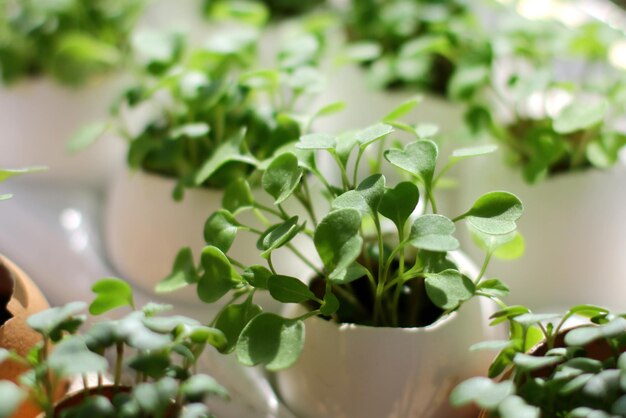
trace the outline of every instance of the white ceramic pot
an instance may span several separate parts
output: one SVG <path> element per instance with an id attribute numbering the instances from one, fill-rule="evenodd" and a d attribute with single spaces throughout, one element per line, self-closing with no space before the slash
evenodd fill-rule
<path id="1" fill-rule="evenodd" d="M 176 255 L 180 249 L 187 246 L 192 248 L 196 260 L 205 244 L 203 234 L 205 221 L 214 212 L 221 209 L 223 191 L 214 189 L 187 189 L 182 202 L 176 202 L 171 198 L 175 183 L 172 179 L 139 171 L 118 176 L 109 188 L 104 223 L 105 249 L 109 259 L 116 271 L 124 278 L 151 293 L 156 284 L 170 273 Z M 267 265 L 256 248 L 257 236 L 243 231 L 238 235 L 227 255 L 246 265 L 258 264 Z M 273 260 L 277 271 L 286 275 L 299 275 L 308 269 L 285 249 L 277 249 Z M 198 302 L 194 286 L 164 296 L 174 301 Z M 264 308 L 275 311 L 279 305 L 265 292 L 261 292 L 258 296 Z M 238 218 L 245 224 L 263 228 L 251 213 Z M 305 240 L 298 240 L 293 242 L 303 251 L 314 251 L 312 244 Z M 257 198 L 267 204 L 266 194 L 259 192 Z"/>
<path id="2" fill-rule="evenodd" d="M 67 184 L 101 185 L 116 167 L 116 163 L 123 159 L 125 145 L 117 138 L 107 135 L 91 146 L 75 154 L 69 154 L 66 149 L 67 142 L 75 132 L 87 124 L 107 120 L 109 107 L 123 86 L 121 77 L 116 75 L 96 80 L 80 89 L 70 89 L 61 86 L 48 79 L 42 78 L 25 81 L 10 87 L 3 87 L 0 91 L 0 124 L 2 131 L 0 138 L 0 166 L 15 168 L 25 166 L 44 165 L 49 168 L 47 172 L 31 176 L 23 181 L 48 181 Z"/>
<path id="3" fill-rule="evenodd" d="M 525 238 L 526 252 L 520 259 L 503 263 L 492 263 L 488 271 L 489 277 L 498 277 L 510 285 L 511 294 L 506 301 L 511 304 L 519 303 L 541 311 L 559 311 L 577 304 L 597 304 L 620 310 L 626 309 L 626 301 L 623 296 L 626 286 L 626 262 L 623 257 L 626 246 L 626 164 L 623 160 L 614 167 L 605 171 L 592 169 L 573 173 L 560 174 L 535 185 L 529 185 L 524 182 L 519 171 L 504 165 L 500 154 L 494 156 L 478 158 L 463 166 L 461 191 L 459 195 L 458 212 L 462 213 L 483 193 L 494 190 L 505 190 L 517 194 L 524 204 L 524 213 L 519 222 L 519 230 Z M 471 243 L 467 231 L 463 229 L 462 243 L 466 249 L 475 248 Z"/>
<path id="4" fill-rule="evenodd" d="M 493 353 L 471 352 L 467 349 L 475 343 L 493 338 L 501 330 L 487 326 L 487 318 L 494 308 L 488 301 L 476 298 L 463 305 L 460 310 L 428 327 L 420 328 L 379 328 L 346 324 L 339 325 L 315 317 L 306 321 L 306 342 L 301 356 L 294 366 L 276 374 L 276 381 L 280 396 L 298 417 L 369 418 L 453 417 L 476 416 L 476 412 L 454 410 L 448 403 L 449 392 L 461 381 L 469 377 L 485 373 Z M 460 253 L 455 260 L 466 274 L 475 277 L 477 269 Z M 290 305 L 286 316 L 296 316 L 302 308 L 298 305 Z"/>

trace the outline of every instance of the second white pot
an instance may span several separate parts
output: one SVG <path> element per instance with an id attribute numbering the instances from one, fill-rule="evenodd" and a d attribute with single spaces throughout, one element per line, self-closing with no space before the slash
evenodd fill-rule
<path id="1" fill-rule="evenodd" d="M 529 185 L 524 182 L 519 171 L 504 165 L 501 154 L 488 158 L 478 158 L 462 167 L 463 186 L 459 195 L 458 212 L 462 213 L 483 193 L 494 190 L 506 190 L 518 195 L 524 204 L 524 214 L 520 220 L 518 229 L 525 238 L 526 250 L 522 258 L 506 263 L 492 263 L 487 273 L 492 277 L 498 277 L 510 285 L 511 294 L 506 301 L 511 304 L 522 304 L 536 310 L 557 312 L 577 304 L 597 304 L 621 311 L 626 309 L 626 299 L 622 296 L 626 290 L 626 261 L 624 257 L 626 242 L 626 165 L 623 160 L 607 171 L 592 169 L 571 173 L 563 173 L 534 185 Z M 465 248 L 472 248 L 467 232 L 463 228 Z"/>
<path id="2" fill-rule="evenodd" d="M 448 398 L 451 391 L 459 382 L 469 377 L 486 373 L 492 353 L 468 351 L 471 344 L 494 338 L 500 330 L 488 327 L 487 318 L 493 310 L 492 303 L 476 298 L 463 305 L 460 310 L 428 327 L 420 328 L 379 328 L 346 324 L 339 325 L 317 318 L 306 320 L 306 343 L 301 356 L 294 366 L 277 374 L 276 379 L 278 390 L 285 403 L 299 417 L 368 418 L 404 418 L 413 417 L 428 418 L 467 417 L 476 416 L 476 412 L 469 410 L 454 410 L 449 404 Z M 455 260 L 462 270 L 471 277 L 476 277 L 476 268 L 463 256 L 457 253 Z M 298 315 L 303 308 L 298 305 L 290 305 L 284 315 L 291 317 Z"/>
<path id="3" fill-rule="evenodd" d="M 73 155 L 69 154 L 66 148 L 68 140 L 81 128 L 89 123 L 105 121 L 108 116 L 108 108 L 124 84 L 120 75 L 113 75 L 108 77 L 96 80 L 80 89 L 73 89 L 62 87 L 50 80 L 42 78 L 25 81 L 9 88 L 2 88 L 0 92 L 0 122 L 3 132 L 0 138 L 0 166 L 14 168 L 39 165 L 48 167 L 48 171 L 31 177 L 25 180 L 36 182 L 44 181 L 68 184 L 93 185 L 102 185 L 124 157 L 125 144 L 118 138 L 106 135 L 93 145 Z"/>
<path id="4" fill-rule="evenodd" d="M 124 173 L 118 176 L 109 188 L 104 218 L 105 251 L 115 270 L 124 278 L 148 292 L 153 292 L 156 284 L 170 273 L 177 253 L 182 247 L 190 247 L 196 259 L 205 245 L 203 234 L 206 219 L 221 207 L 223 191 L 215 189 L 187 189 L 181 202 L 173 201 L 172 194 L 176 182 L 172 179 L 140 171 L 133 173 Z M 227 255 L 246 265 L 267 265 L 256 246 L 257 236 L 242 230 L 237 236 Z M 298 275 L 309 269 L 281 247 L 272 260 L 279 274 Z M 186 303 L 199 302 L 194 285 L 165 296 L 169 299 Z M 264 291 L 258 295 L 260 303 L 268 310 L 277 310 L 279 305 Z M 297 240 L 293 243 L 303 252 L 314 250 L 311 243 L 305 240 Z M 244 215 L 244 223 L 257 222 L 252 215 Z M 268 199 L 260 191 L 257 199 Z M 263 226 L 252 224 L 259 228 Z"/>

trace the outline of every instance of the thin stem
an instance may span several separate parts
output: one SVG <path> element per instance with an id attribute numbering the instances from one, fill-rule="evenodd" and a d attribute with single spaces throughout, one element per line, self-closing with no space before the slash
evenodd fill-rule
<path id="1" fill-rule="evenodd" d="M 403 289 L 404 281 L 402 281 L 397 284 L 392 303 L 392 323 L 394 326 L 398 326 L 399 319 L 399 315 L 398 311 L 399 307 L 399 300 Z M 402 277 L 404 268 L 404 251 L 400 251 L 399 258 L 399 262 L 398 277 Z M 400 243 L 404 243 L 404 232 L 403 228 L 398 228 L 399 239 Z"/>
<path id="2" fill-rule="evenodd" d="M 365 149 L 363 147 L 359 147 L 359 149 L 356 160 L 354 165 L 353 176 L 353 184 L 355 188 L 357 184 L 357 180 L 358 168 Z"/>
<path id="3" fill-rule="evenodd" d="M 274 267 L 271 257 L 272 257 L 272 253 L 270 252 L 267 258 L 267 262 L 270 270 L 271 270 L 272 274 L 277 275 L 277 273 Z"/>
<path id="4" fill-rule="evenodd" d="M 437 214 L 438 212 L 436 202 L 431 188 L 427 186 L 426 190 L 428 197 L 429 200 L 431 204 L 433 214 Z"/>
<path id="5" fill-rule="evenodd" d="M 288 216 L 285 218 L 282 216 L 286 215 L 269 207 L 255 201 L 253 205 L 255 209 L 259 209 L 271 214 L 279 218 L 285 219 L 288 219 Z"/>
<path id="6" fill-rule="evenodd" d="M 116 359 L 114 379 L 114 385 L 116 388 L 120 386 L 122 374 L 122 366 L 123 362 L 124 346 L 122 342 L 116 342 Z"/>
<path id="7" fill-rule="evenodd" d="M 374 214 L 374 221 L 377 232 L 378 240 L 379 261 L 378 259 L 378 281 L 376 285 L 376 292 L 374 296 L 374 324 L 378 324 L 382 313 L 382 299 L 384 292 L 385 283 L 384 268 L 382 260 L 384 259 L 384 244 L 380 222 L 378 214 Z"/>
<path id="8" fill-rule="evenodd" d="M 480 271 L 475 281 L 475 285 L 477 286 L 480 282 L 485 274 L 487 268 L 492 256 L 492 252 L 487 253 Z"/>

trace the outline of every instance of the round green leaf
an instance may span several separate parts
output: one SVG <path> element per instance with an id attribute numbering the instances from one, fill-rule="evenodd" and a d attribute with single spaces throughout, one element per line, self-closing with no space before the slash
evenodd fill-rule
<path id="1" fill-rule="evenodd" d="M 452 392 L 450 398 L 451 403 L 456 406 L 462 406 L 474 402 L 481 407 L 491 410 L 495 409 L 503 400 L 514 393 L 515 387 L 512 381 L 505 381 L 500 383 L 496 383 L 485 377 L 475 377 L 467 380 L 458 385 Z"/>
<path id="2" fill-rule="evenodd" d="M 235 239 L 237 232 L 241 225 L 234 217 L 231 213 L 224 209 L 220 209 L 212 214 L 207 220 L 204 227 L 204 236 L 205 242 L 209 245 L 214 246 L 227 253 Z"/>
<path id="3" fill-rule="evenodd" d="M 462 215 L 459 219 L 466 218 L 468 223 L 477 230 L 486 234 L 501 235 L 513 232 L 516 228 L 516 222 L 521 216 L 523 211 L 523 207 L 522 203 L 517 196 L 507 192 L 498 191 L 488 193 L 482 196 L 477 200 L 469 211 Z"/>
<path id="4" fill-rule="evenodd" d="M 388 162 L 401 169 L 421 179 L 427 187 L 431 187 L 438 154 L 438 149 L 436 144 L 429 140 L 420 140 L 406 145 L 403 150 L 397 149 L 389 149 L 385 151 L 384 156 Z"/>
<path id="5" fill-rule="evenodd" d="M 385 191 L 385 177 L 381 174 L 374 174 L 365 179 L 357 186 L 356 190 L 363 198 L 369 207 L 373 215 L 378 211 L 378 207 Z"/>
<path id="6" fill-rule="evenodd" d="M 15 412 L 27 396 L 26 393 L 11 381 L 4 380 L 0 382 L 0 399 L 3 399 L 0 403 L 0 418 L 11 418 Z"/>
<path id="7" fill-rule="evenodd" d="M 227 390 L 223 387 L 213 378 L 209 376 L 201 374 L 197 374 L 192 376 L 181 384 L 181 392 L 187 402 L 205 402 L 207 395 L 216 395 L 224 399 L 228 399 L 229 396 Z"/>
<path id="8" fill-rule="evenodd" d="M 419 200 L 419 190 L 417 186 L 410 182 L 402 182 L 397 184 L 394 188 L 386 189 L 379 204 L 378 209 L 379 213 L 394 222 L 398 229 L 402 229 L 410 215 L 412 214 Z"/>
<path id="9" fill-rule="evenodd" d="M 318 253 L 328 272 L 331 279 L 340 275 L 357 259 L 361 252 L 362 243 L 362 239 L 359 233 L 361 222 L 361 217 L 359 212 L 354 209 L 340 209 L 329 213 L 318 225 L 314 237 L 314 242 Z"/>
<path id="10" fill-rule="evenodd" d="M 540 408 L 527 404 L 524 399 L 516 395 L 512 395 L 505 398 L 499 405 L 498 409 L 502 418 L 540 418 L 541 414 Z"/>
<path id="11" fill-rule="evenodd" d="M 287 368 L 296 362 L 304 346 L 305 331 L 303 321 L 287 319 L 271 313 L 264 313 L 255 317 L 243 330 L 237 343 L 236 351 L 238 360 L 245 365 L 252 366 L 263 363 L 269 371 L 274 371 Z"/>
<path id="12" fill-rule="evenodd" d="M 295 154 L 288 152 L 277 156 L 270 164 L 262 176 L 262 188 L 275 199 L 275 204 L 280 204 L 290 196 L 299 184 L 301 178 L 304 170 L 298 165 L 298 159 Z"/>
<path id="13" fill-rule="evenodd" d="M 72 321 L 75 316 L 84 311 L 86 304 L 83 302 L 71 302 L 62 307 L 54 307 L 44 311 L 31 315 L 27 320 L 28 325 L 33 329 L 43 335 L 48 336 L 55 333 L 60 328 L 68 321 Z"/>
<path id="14" fill-rule="evenodd" d="M 231 353 L 235 348 L 240 335 L 245 326 L 255 317 L 263 312 L 261 307 L 251 303 L 245 302 L 242 304 L 231 304 L 222 309 L 216 318 L 215 327 L 223 332 L 226 337 L 226 344 L 219 350 L 223 353 Z"/>
<path id="15" fill-rule="evenodd" d="M 96 297 L 89 307 L 89 312 L 94 315 L 99 315 L 119 307 L 126 306 L 134 307 L 134 304 L 132 288 L 126 281 L 116 278 L 106 278 L 100 280 L 93 285 L 92 290 L 96 295 Z"/>
<path id="16" fill-rule="evenodd" d="M 274 225 L 267 229 L 259 238 L 257 242 L 257 248 L 264 252 L 260 255 L 267 258 L 272 251 L 286 244 L 294 238 L 301 229 L 298 224 L 298 216 L 295 216 L 279 224 Z"/>
<path id="17" fill-rule="evenodd" d="M 435 273 L 426 274 L 425 285 L 427 293 L 432 302 L 440 308 L 446 310 L 450 310 L 455 309 L 460 306 L 463 302 L 468 300 L 474 296 L 475 292 L 475 285 L 471 280 L 457 271 L 452 269 L 448 269 L 440 273 Z"/>
<path id="18" fill-rule="evenodd" d="M 554 120 L 553 125 L 555 132 L 562 134 L 567 134 L 586 129 L 599 124 L 603 121 L 608 109 L 608 104 L 605 100 L 590 105 L 587 101 L 579 101 L 575 102 L 563 109 L 559 115 Z"/>
<path id="19" fill-rule="evenodd" d="M 308 288 L 306 284 L 296 278 L 279 275 L 274 275 L 269 278 L 268 283 L 269 291 L 273 298 L 284 303 L 301 303 L 316 298 L 312 291 Z"/>
<path id="20" fill-rule="evenodd" d="M 336 148 L 336 141 L 335 137 L 325 134 L 315 133 L 302 136 L 296 146 L 298 149 L 309 150 L 332 149 Z"/>
<path id="21" fill-rule="evenodd" d="M 371 126 L 360 131 L 356 135 L 356 140 L 362 148 L 374 142 L 383 138 L 389 134 L 394 131 L 393 127 L 387 124 L 380 123 L 375 125 Z"/>
<path id="22" fill-rule="evenodd" d="M 204 271 L 197 284 L 197 293 L 200 299 L 207 303 L 212 303 L 217 301 L 236 285 L 237 281 L 233 279 L 233 269 L 228 259 L 220 249 L 216 247 L 210 246 L 204 248 L 201 255 L 201 264 Z"/>
<path id="23" fill-rule="evenodd" d="M 240 210 L 253 207 L 254 200 L 250 186 L 246 180 L 240 178 L 233 181 L 226 187 L 222 200 L 222 207 L 234 215 Z"/>
<path id="24" fill-rule="evenodd" d="M 431 214 L 426 214 L 416 218 L 411 228 L 409 239 L 411 245 L 424 250 L 439 252 L 445 252 L 454 250 L 459 247 L 459 241 L 451 235 L 455 232 L 455 226 L 453 222 L 443 215 Z"/>
<path id="25" fill-rule="evenodd" d="M 171 273 L 167 277 L 157 284 L 155 291 L 158 293 L 163 293 L 172 292 L 197 282 L 198 278 L 192 251 L 189 247 L 185 247 L 178 252 Z"/>
<path id="26" fill-rule="evenodd" d="M 90 373 L 101 373 L 106 372 L 108 365 L 107 360 L 103 357 L 90 351 L 83 340 L 75 337 L 64 340 L 57 344 L 48 358 L 49 366 L 60 376 L 69 376 Z"/>
<path id="27" fill-rule="evenodd" d="M 86 148 L 93 143 L 104 134 L 108 127 L 107 122 L 95 122 L 81 128 L 71 137 L 67 144 L 67 149 L 71 154 Z"/>
<path id="28" fill-rule="evenodd" d="M 267 289 L 268 287 L 268 278 L 272 275 L 271 271 L 264 267 L 260 265 L 254 265 L 245 269 L 242 274 L 242 278 L 248 282 L 252 286 L 256 288 Z"/>

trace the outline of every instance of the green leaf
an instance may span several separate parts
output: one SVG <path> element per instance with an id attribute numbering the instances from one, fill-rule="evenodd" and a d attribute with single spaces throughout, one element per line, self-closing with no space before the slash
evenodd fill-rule
<path id="1" fill-rule="evenodd" d="M 524 399 L 516 395 L 512 395 L 505 398 L 500 404 L 498 408 L 500 415 L 504 418 L 540 418 L 541 414 L 540 408 L 527 404 Z"/>
<path id="2" fill-rule="evenodd" d="M 502 340 L 497 340 L 493 341 L 485 341 L 477 343 L 473 345 L 469 348 L 470 351 L 491 350 L 496 351 L 500 351 L 512 346 L 512 341 Z"/>
<path id="3" fill-rule="evenodd" d="M 11 381 L 4 380 L 0 382 L 0 399 L 3 399 L 0 403 L 0 418 L 11 418 L 18 408 L 27 397 L 27 393 L 26 393 Z"/>
<path id="4" fill-rule="evenodd" d="M 53 334 L 67 322 L 72 320 L 75 316 L 84 311 L 86 304 L 83 302 L 71 302 L 61 307 L 54 307 L 44 311 L 31 315 L 27 320 L 27 324 L 36 331 L 45 336 L 49 336 Z"/>
<path id="5" fill-rule="evenodd" d="M 386 189 L 382 197 L 378 206 L 379 213 L 391 220 L 399 230 L 403 228 L 407 220 L 415 209 L 419 200 L 419 189 L 414 183 L 408 182 L 400 182 L 393 188 Z"/>
<path id="6" fill-rule="evenodd" d="M 451 98 L 459 100 L 468 100 L 484 85 L 489 82 L 491 74 L 489 67 L 480 65 L 476 66 L 459 66 L 450 79 L 448 87 L 448 93 Z"/>
<path id="7" fill-rule="evenodd" d="M 500 383 L 496 383 L 485 377 L 475 377 L 467 380 L 458 385 L 452 392 L 450 398 L 451 403 L 455 406 L 462 406 L 474 402 L 481 407 L 489 410 L 493 410 L 499 405 L 508 397 L 514 393 L 515 388 L 513 382 L 509 381 L 505 381 Z"/>
<path id="8" fill-rule="evenodd" d="M 498 279 L 488 279 L 480 282 L 478 286 L 477 285 L 477 290 L 487 295 L 498 298 L 504 298 L 509 294 L 509 290 L 508 286 Z"/>
<path id="9" fill-rule="evenodd" d="M 208 246 L 203 249 L 201 256 L 201 264 L 204 271 L 197 284 L 197 293 L 199 297 L 203 302 L 210 303 L 216 302 L 238 283 L 233 276 L 235 274 L 228 259 L 219 248 L 212 246 Z"/>
<path id="10" fill-rule="evenodd" d="M 380 123 L 364 129 L 357 133 L 355 138 L 361 147 L 365 147 L 374 142 L 383 138 L 389 134 L 394 131 L 393 127 L 387 124 Z"/>
<path id="11" fill-rule="evenodd" d="M 471 280 L 456 270 L 449 269 L 439 273 L 432 273 L 426 274 L 425 284 L 427 293 L 432 302 L 440 308 L 446 310 L 452 310 L 457 308 L 464 302 L 473 297 L 475 293 L 475 285 Z"/>
<path id="12" fill-rule="evenodd" d="M 101 137 L 108 128 L 108 123 L 104 122 L 95 122 L 80 128 L 69 140 L 66 146 L 67 152 L 73 153 L 86 148 L 95 142 L 99 138 Z"/>
<path id="13" fill-rule="evenodd" d="M 202 374 L 198 374 L 192 376 L 181 384 L 180 392 L 181 392 L 187 402 L 199 403 L 205 401 L 208 395 L 216 395 L 224 399 L 229 399 L 228 391 L 223 387 L 212 377 Z"/>
<path id="14" fill-rule="evenodd" d="M 471 147 L 459 149 L 455 149 L 450 157 L 450 162 L 456 162 L 465 159 L 485 155 L 492 153 L 496 151 L 498 147 L 495 145 L 485 145 L 481 146 Z"/>
<path id="15" fill-rule="evenodd" d="M 241 210 L 253 207 L 254 200 L 249 183 L 244 178 L 238 178 L 229 183 L 225 190 L 222 199 L 222 207 L 232 214 L 236 214 Z"/>
<path id="16" fill-rule="evenodd" d="M 506 260 L 512 260 L 521 257 L 525 251 L 525 243 L 523 237 L 518 231 L 514 231 L 507 234 L 499 235 L 486 234 L 479 231 L 470 225 L 467 225 L 473 240 L 481 249 L 499 259 Z"/>
<path id="17" fill-rule="evenodd" d="M 336 146 L 336 138 L 330 135 L 317 133 L 302 136 L 299 141 L 296 145 L 296 148 L 306 150 L 311 150 L 334 149 Z"/>
<path id="18" fill-rule="evenodd" d="M 355 190 L 349 190 L 336 197 L 331 203 L 331 210 L 346 209 L 353 209 L 358 210 L 361 214 L 366 214 L 370 213 L 370 208 L 364 198 L 363 195 Z"/>
<path id="19" fill-rule="evenodd" d="M 223 353 L 231 353 L 235 348 L 240 335 L 245 326 L 255 317 L 262 313 L 262 308 L 255 304 L 250 303 L 247 301 L 241 304 L 234 304 L 228 305 L 220 311 L 215 322 L 215 327 L 222 331 L 226 337 L 227 343 L 224 347 L 219 350 Z"/>
<path id="20" fill-rule="evenodd" d="M 514 321 L 520 324 L 525 327 L 529 327 L 532 325 L 534 325 L 548 321 L 552 321 L 556 319 L 560 318 L 560 314 L 545 313 L 541 314 L 529 313 L 525 313 L 514 318 Z"/>
<path id="21" fill-rule="evenodd" d="M 271 271 L 264 267 L 260 265 L 253 265 L 245 269 L 242 274 L 242 278 L 248 282 L 252 286 L 256 288 L 264 289 L 268 289 L 268 278 L 272 275 Z"/>
<path id="22" fill-rule="evenodd" d="M 45 167 L 38 166 L 36 167 L 31 167 L 16 169 L 0 169 L 0 183 L 3 182 L 9 178 L 20 175 L 33 172 L 42 171 L 48 169 Z"/>
<path id="23" fill-rule="evenodd" d="M 395 149 L 389 149 L 385 151 L 384 156 L 388 162 L 401 169 L 421 179 L 427 188 L 431 188 L 438 154 L 438 149 L 436 144 L 429 140 L 419 140 L 406 145 L 403 150 Z"/>
<path id="24" fill-rule="evenodd" d="M 91 373 L 102 373 L 106 372 L 108 368 L 108 361 L 103 357 L 90 351 L 87 347 L 84 341 L 76 337 L 66 339 L 57 344 L 48 358 L 49 366 L 61 377 Z"/>
<path id="25" fill-rule="evenodd" d="M 341 134 L 336 138 L 337 144 L 336 149 L 336 153 L 343 165 L 346 166 L 350 155 L 355 146 L 358 144 L 358 140 L 356 132 L 349 131 Z"/>
<path id="26" fill-rule="evenodd" d="M 261 257 L 268 258 L 272 251 L 288 243 L 297 235 L 301 228 L 298 224 L 298 216 L 294 216 L 283 222 L 272 226 L 265 231 L 259 238 L 257 242 L 257 249 L 262 250 Z"/>
<path id="27" fill-rule="evenodd" d="M 287 276 L 278 275 L 274 275 L 269 278 L 268 283 L 269 291 L 273 298 L 284 303 L 302 303 L 309 300 L 315 299 L 315 296 L 305 283 L 296 278 Z"/>
<path id="28" fill-rule="evenodd" d="M 489 318 L 494 320 L 489 325 L 493 326 L 513 318 L 520 315 L 525 314 L 530 312 L 528 308 L 518 305 L 514 305 L 512 306 L 508 306 L 495 313 Z"/>
<path id="29" fill-rule="evenodd" d="M 559 356 L 543 356 L 545 357 L 534 356 L 522 353 L 517 353 L 514 358 L 513 361 L 516 366 L 522 370 L 529 371 L 533 371 L 541 369 L 545 367 L 555 365 L 563 361 L 563 357 Z"/>
<path id="30" fill-rule="evenodd" d="M 589 318 L 591 318 L 599 316 L 603 316 L 609 314 L 609 310 L 605 308 L 594 305 L 585 304 L 581 305 L 577 305 L 569 309 L 569 313 Z"/>
<path id="31" fill-rule="evenodd" d="M 332 292 L 331 288 L 327 288 L 323 301 L 320 307 L 321 314 L 324 315 L 329 316 L 336 312 L 340 308 L 340 303 L 337 297 Z"/>
<path id="32" fill-rule="evenodd" d="M 414 130 L 414 134 L 415 133 L 419 139 L 426 139 L 434 137 L 440 130 L 439 126 L 432 124 L 427 124 L 423 123 L 417 125 Z"/>
<path id="33" fill-rule="evenodd" d="M 119 307 L 127 306 L 134 307 L 134 302 L 132 288 L 126 281 L 116 278 L 106 278 L 100 280 L 93 285 L 92 291 L 97 295 L 89 307 L 89 312 L 93 315 L 99 315 Z"/>
<path id="34" fill-rule="evenodd" d="M 214 246 L 227 253 L 235 239 L 238 229 L 242 226 L 234 217 L 231 213 L 224 209 L 220 209 L 212 214 L 207 220 L 204 227 L 204 236 L 205 242 L 209 245 Z"/>
<path id="35" fill-rule="evenodd" d="M 287 319 L 271 313 L 263 313 L 251 320 L 242 332 L 237 343 L 236 351 L 238 360 L 243 364 L 249 366 L 264 364 L 268 370 L 273 371 L 284 369 L 293 365 L 298 358 L 304 346 L 304 339 L 305 335 L 303 321 Z"/>
<path id="36" fill-rule="evenodd" d="M 195 175 L 194 182 L 198 186 L 204 183 L 220 168 L 227 163 L 236 161 L 248 164 L 255 167 L 258 163 L 256 159 L 251 156 L 247 155 L 240 150 L 242 142 L 244 138 L 243 133 L 240 132 L 221 144 L 207 161 L 203 164 Z"/>
<path id="37" fill-rule="evenodd" d="M 351 283 L 351 282 L 367 275 L 368 271 L 365 267 L 354 261 L 354 263 L 344 270 L 335 275 L 332 279 L 328 280 L 333 283 L 338 285 Z"/>
<path id="38" fill-rule="evenodd" d="M 445 252 L 458 249 L 459 243 L 457 239 L 452 236 L 456 229 L 454 223 L 445 216 L 433 214 L 426 214 L 416 218 L 412 225 L 409 239 L 409 243 L 413 246 L 425 250 L 439 252 Z"/>
<path id="39" fill-rule="evenodd" d="M 342 101 L 337 101 L 339 102 L 334 102 L 324 106 L 321 108 L 314 114 L 313 119 L 315 119 L 319 117 L 334 114 L 341 111 L 346 108 L 346 103 Z"/>
<path id="40" fill-rule="evenodd" d="M 383 119 L 384 123 L 385 122 L 395 121 L 409 113 L 412 110 L 423 100 L 423 96 L 417 96 L 406 101 L 402 103 L 386 115 Z"/>
<path id="41" fill-rule="evenodd" d="M 172 292 L 197 282 L 198 276 L 194 261 L 193 254 L 191 248 L 187 247 L 180 249 L 177 255 L 171 272 L 167 277 L 157 284 L 155 291 L 158 293 L 165 293 Z"/>
<path id="42" fill-rule="evenodd" d="M 597 103 L 591 104 L 585 101 L 577 101 L 568 106 L 554 119 L 553 124 L 554 129 L 557 133 L 564 134 L 568 134 L 590 128 L 603 122 L 605 116 L 608 110 L 608 103 L 604 100 Z"/>
<path id="43" fill-rule="evenodd" d="M 477 200 L 469 211 L 457 218 L 456 220 L 466 218 L 468 223 L 477 230 L 486 234 L 501 235 L 507 234 L 513 232 L 516 228 L 516 221 L 521 217 L 523 210 L 523 205 L 517 196 L 507 192 L 498 191 L 488 193 L 482 196 Z"/>
<path id="44" fill-rule="evenodd" d="M 262 188 L 275 199 L 275 204 L 280 204 L 290 196 L 299 184 L 301 178 L 303 174 L 303 169 L 299 167 L 298 160 L 295 154 L 288 152 L 277 156 L 271 163 L 262 176 Z"/>
<path id="45" fill-rule="evenodd" d="M 325 267 L 329 273 L 329 278 L 332 279 L 342 275 L 347 268 L 350 267 L 360 254 L 363 240 L 359 234 L 361 223 L 361 217 L 358 211 L 354 209 L 340 209 L 331 212 L 319 223 L 315 232 L 314 239 L 315 246 Z"/>
<path id="46" fill-rule="evenodd" d="M 206 136 L 210 132 L 210 127 L 205 123 L 202 122 L 198 123 L 190 123 L 179 126 L 172 130 L 171 134 L 172 138 L 177 139 L 182 137 L 193 138 L 201 138 Z"/>
<path id="47" fill-rule="evenodd" d="M 363 198 L 366 203 L 369 207 L 373 215 L 377 213 L 379 204 L 385 191 L 385 177 L 381 174 L 374 174 L 365 179 L 357 186 L 356 190 Z"/>
<path id="48" fill-rule="evenodd" d="M 372 61 L 376 59 L 381 55 L 382 49 L 380 45 L 375 42 L 365 41 L 362 41 L 349 44 L 344 53 L 345 58 L 351 61 L 359 62 L 363 62 Z"/>

